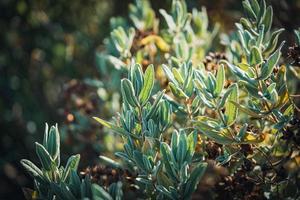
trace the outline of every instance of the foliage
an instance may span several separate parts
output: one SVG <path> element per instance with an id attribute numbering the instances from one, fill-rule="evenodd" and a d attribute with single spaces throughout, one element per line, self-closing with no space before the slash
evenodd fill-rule
<path id="1" fill-rule="evenodd" d="M 115 18 L 111 23 L 113 29 L 109 37 L 105 41 L 106 49 L 96 56 L 101 71 L 113 71 L 112 76 L 119 78 L 122 101 L 120 112 L 111 122 L 94 116 L 96 121 L 118 134 L 122 139 L 123 150 L 114 153 L 121 162 L 117 162 L 102 156 L 101 158 L 117 166 L 137 174 L 134 184 L 141 194 L 138 198 L 163 199 L 191 199 L 204 178 L 210 162 L 227 169 L 233 178 L 240 174 L 253 184 L 261 186 L 258 195 L 252 187 L 246 195 L 250 197 L 257 195 L 269 199 L 278 198 L 295 198 L 299 196 L 297 185 L 299 178 L 299 121 L 296 116 L 297 107 L 289 92 L 287 81 L 287 67 L 281 63 L 281 51 L 285 43 L 284 41 L 279 45 L 279 36 L 284 30 L 272 31 L 273 10 L 271 6 L 267 7 L 265 1 L 249 0 L 242 1 L 246 16 L 236 24 L 237 32 L 231 37 L 227 36 L 226 57 L 217 61 L 215 68 L 208 70 L 203 62 L 205 55 L 216 47 L 213 42 L 218 32 L 218 24 L 210 32 L 206 10 L 189 12 L 184 1 L 174 0 L 170 12 L 159 10 L 165 21 L 163 28 L 159 28 L 157 18 L 148 1 L 136 1 L 136 5 L 130 5 L 131 26 L 122 20 Z M 57 128 L 46 132 L 43 145 L 36 144 L 38 156 L 42 165 L 41 171 L 29 161 L 22 160 L 22 164 L 34 176 L 39 197 L 62 198 L 76 199 L 85 197 L 97 199 L 96 195 L 118 198 L 116 193 L 108 193 L 98 185 L 90 184 L 88 176 L 82 181 L 85 189 L 79 194 L 72 193 L 74 185 L 79 188 L 79 182 L 73 183 L 73 179 L 79 180 L 76 170 L 78 164 L 59 169 L 59 138 Z M 221 150 L 214 156 L 210 155 L 209 143 L 218 146 Z M 80 158 L 73 156 L 69 162 L 78 162 Z M 121 194 L 121 186 L 115 184 L 111 187 L 118 187 L 117 193 Z M 223 193 L 216 193 L 214 198 L 222 198 Z M 126 72 L 128 77 L 120 79 Z M 289 192 L 283 191 L 290 188 Z"/>
<path id="2" fill-rule="evenodd" d="M 44 136 L 43 144 L 35 142 L 36 152 L 39 159 L 41 166 L 40 168 L 30 161 L 25 159 L 20 160 L 23 166 L 33 178 L 35 184 L 36 192 L 33 192 L 31 198 L 34 199 L 73 199 L 114 199 L 121 199 L 122 196 L 121 183 L 112 184 L 107 191 L 97 184 L 92 184 L 89 176 L 87 174 L 84 179 L 80 179 L 79 175 L 77 174 L 77 170 L 80 159 L 80 154 L 70 156 L 65 166 L 66 167 L 60 165 L 60 135 L 57 126 L 51 126 L 49 131 L 47 123 L 46 125 Z"/>

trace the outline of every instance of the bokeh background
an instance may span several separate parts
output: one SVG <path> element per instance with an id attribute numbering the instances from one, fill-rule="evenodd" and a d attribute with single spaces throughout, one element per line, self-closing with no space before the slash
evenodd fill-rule
<path id="1" fill-rule="evenodd" d="M 36 161 L 34 146 L 34 141 L 41 141 L 43 134 L 45 121 L 51 124 L 58 123 L 61 131 L 62 141 L 63 160 L 72 153 L 80 153 L 82 157 L 81 167 L 91 166 L 98 162 L 98 154 L 110 154 L 116 147 L 116 138 L 108 134 L 92 121 L 91 116 L 99 116 L 109 119 L 117 108 L 112 110 L 113 105 L 107 105 L 106 91 L 101 89 L 102 82 L 108 74 L 101 73 L 97 64 L 96 53 L 103 48 L 103 39 L 110 34 L 109 23 L 113 15 L 127 17 L 130 0 L 75 0 L 71 1 L 61 0 L 0 0 L 0 187 L 0 199 L 23 199 L 22 187 L 33 187 L 32 181 L 19 164 L 19 159 L 26 158 Z M 211 22 L 219 21 L 223 32 L 230 32 L 234 27 L 234 22 L 238 20 L 242 11 L 240 0 L 187 0 L 188 8 L 206 6 Z M 293 42 L 293 29 L 300 27 L 300 0 L 273 0 L 268 2 L 273 5 L 275 15 L 274 23 L 275 27 L 283 27 L 287 30 L 283 36 L 291 46 Z M 170 9 L 171 0 L 162 1 L 152 0 L 152 6 L 156 11 L 160 8 Z"/>

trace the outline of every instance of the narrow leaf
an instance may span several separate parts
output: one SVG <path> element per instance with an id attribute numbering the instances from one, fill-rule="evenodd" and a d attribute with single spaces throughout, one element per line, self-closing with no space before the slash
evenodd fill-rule
<path id="1" fill-rule="evenodd" d="M 268 78 L 271 74 L 272 73 L 274 68 L 278 62 L 280 58 L 281 54 L 281 49 L 285 42 L 286 41 L 283 41 L 278 49 L 268 58 L 267 62 L 264 63 L 262 67 L 261 74 L 262 75 L 258 78 L 261 80 L 264 80 Z"/>
<path id="2" fill-rule="evenodd" d="M 251 50 L 250 55 L 250 64 L 253 68 L 256 65 L 258 65 L 262 63 L 263 62 L 263 58 L 261 53 L 259 49 L 257 47 L 253 47 Z"/>
<path id="3" fill-rule="evenodd" d="M 123 136 L 128 137 L 129 135 L 134 138 L 137 139 L 138 139 L 138 136 L 135 135 L 130 133 L 123 129 L 109 122 L 104 120 L 97 117 L 93 117 L 93 119 L 94 119 L 99 123 L 108 128 Z"/>
<path id="4" fill-rule="evenodd" d="M 237 107 L 232 104 L 231 101 L 238 102 L 238 86 L 235 82 L 232 87 L 233 87 L 231 92 L 228 98 L 228 100 L 225 105 L 225 114 L 227 117 L 227 125 L 229 126 L 233 124 L 234 123 L 237 116 L 238 111 Z"/>
<path id="5" fill-rule="evenodd" d="M 147 102 L 151 94 L 153 88 L 154 82 L 154 69 L 153 65 L 149 65 L 146 70 L 144 76 L 144 84 L 140 94 L 139 97 L 140 102 L 142 106 Z"/>
<path id="6" fill-rule="evenodd" d="M 35 144 L 36 146 L 36 152 L 42 165 L 44 169 L 48 171 L 52 169 L 52 165 L 54 162 L 49 153 L 45 148 L 45 147 L 40 144 L 36 142 Z"/>
<path id="7" fill-rule="evenodd" d="M 136 98 L 134 89 L 132 83 L 127 79 L 123 79 L 121 82 L 121 90 L 123 97 L 132 107 L 138 107 L 139 105 L 137 98 Z"/>
<path id="8" fill-rule="evenodd" d="M 216 78 L 216 87 L 215 92 L 217 96 L 221 94 L 219 93 L 221 93 L 224 86 L 225 80 L 225 74 L 224 65 L 221 64 L 219 68 L 218 69 L 217 75 Z"/>

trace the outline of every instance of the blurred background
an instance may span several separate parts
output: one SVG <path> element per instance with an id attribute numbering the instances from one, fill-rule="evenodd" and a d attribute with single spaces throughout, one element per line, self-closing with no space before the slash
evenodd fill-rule
<path id="1" fill-rule="evenodd" d="M 116 147 L 115 138 L 100 128 L 90 117 L 99 116 L 109 119 L 118 109 L 118 96 L 111 96 L 115 100 L 107 99 L 107 91 L 101 88 L 103 80 L 107 81 L 107 74 L 103 74 L 97 65 L 96 53 L 103 48 L 103 39 L 109 35 L 110 30 L 109 26 L 112 16 L 120 16 L 127 17 L 130 0 L 75 0 L 71 1 L 59 0 L 0 0 L 0 118 L 0 199 L 23 199 L 22 187 L 33 187 L 32 181 L 18 163 L 20 159 L 27 158 L 36 161 L 34 146 L 34 141 L 41 141 L 46 121 L 50 125 L 58 123 L 62 138 L 62 160 L 64 164 L 66 156 L 76 152 L 82 155 L 81 167 L 91 166 L 98 162 L 98 154 L 110 154 Z M 234 27 L 234 23 L 240 18 L 242 10 L 240 0 L 187 0 L 188 8 L 206 6 L 211 22 L 219 21 L 223 32 L 230 32 Z M 273 0 L 268 2 L 273 5 L 275 15 L 274 23 L 275 27 L 283 27 L 287 30 L 283 36 L 291 47 L 293 43 L 293 29 L 300 27 L 300 0 Z M 171 0 L 158 1 L 152 0 L 152 6 L 156 12 L 160 8 L 170 9 Z"/>

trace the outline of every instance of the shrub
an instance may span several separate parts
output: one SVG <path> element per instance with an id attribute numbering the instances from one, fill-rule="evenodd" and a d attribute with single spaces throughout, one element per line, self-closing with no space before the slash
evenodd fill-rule
<path id="1" fill-rule="evenodd" d="M 237 31 L 229 36 L 223 36 L 226 54 L 208 52 L 220 48 L 214 44 L 219 31 L 218 25 L 210 31 L 205 9 L 189 13 L 183 1 L 173 0 L 171 12 L 160 10 L 166 24 L 165 28 L 158 29 L 158 20 L 148 1 L 136 1 L 136 5 L 130 5 L 130 18 L 134 27 L 125 26 L 121 19 L 112 20 L 113 31 L 107 40 L 105 51 L 98 54 L 98 61 L 102 70 L 109 66 L 115 66 L 114 70 L 127 72 L 127 78 L 121 79 L 122 106 L 120 112 L 111 122 L 95 117 L 96 121 L 120 135 L 124 149 L 114 154 L 122 160 L 118 161 L 102 156 L 102 160 L 116 168 L 126 169 L 136 175 L 134 183 L 137 198 L 164 199 L 191 199 L 208 168 L 210 162 L 228 169 L 232 182 L 225 179 L 210 189 L 216 192 L 212 197 L 221 199 L 223 194 L 228 198 L 295 198 L 300 195 L 297 186 L 299 180 L 297 151 L 299 151 L 299 120 L 296 116 L 297 107 L 293 101 L 288 89 L 286 73 L 288 68 L 281 61 L 281 50 L 284 45 L 284 41 L 279 44 L 279 36 L 284 30 L 272 30 L 273 11 L 271 6 L 267 6 L 264 0 L 242 1 L 246 16 L 236 23 Z M 43 145 L 36 143 L 36 150 L 42 166 L 41 170 L 28 160 L 20 161 L 35 179 L 36 193 L 39 198 L 56 199 L 114 199 L 127 198 L 125 190 L 123 195 L 121 182 L 113 183 L 107 188 L 91 182 L 88 174 L 81 180 L 77 173 L 79 155 L 71 156 L 65 167 L 60 167 L 59 150 L 59 136 L 57 127 L 51 127 L 50 132 L 46 129 Z M 247 188 L 242 196 L 234 189 L 238 184 Z M 296 31 L 297 41 L 299 46 L 299 32 Z M 122 178 L 123 188 L 126 183 Z M 233 188 L 227 187 L 231 183 Z"/>

